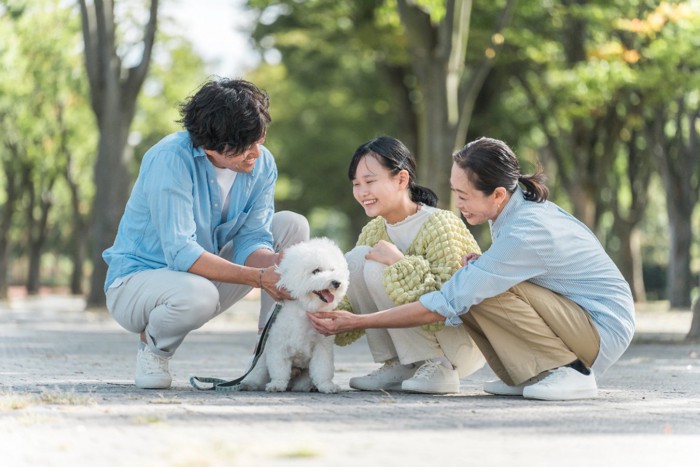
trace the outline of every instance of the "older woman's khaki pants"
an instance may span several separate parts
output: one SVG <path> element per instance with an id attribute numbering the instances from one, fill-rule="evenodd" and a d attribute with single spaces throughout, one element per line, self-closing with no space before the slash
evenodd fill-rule
<path id="1" fill-rule="evenodd" d="M 470 335 L 482 352 L 491 368 L 501 380 L 510 385 L 520 384 L 541 373 L 570 363 L 578 359 L 590 368 L 598 354 L 600 343 L 599 335 L 588 314 L 574 302 L 549 290 L 528 282 L 524 282 L 503 293 L 474 306 L 461 317 Z"/>

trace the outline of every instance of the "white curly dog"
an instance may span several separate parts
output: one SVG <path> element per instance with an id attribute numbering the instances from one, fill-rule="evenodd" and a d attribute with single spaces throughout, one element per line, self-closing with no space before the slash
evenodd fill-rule
<path id="1" fill-rule="evenodd" d="M 305 312 L 327 311 L 334 310 L 347 291 L 349 283 L 348 265 L 342 252 L 335 243 L 326 238 L 316 238 L 287 248 L 277 270 L 281 277 L 278 286 L 286 288 L 294 299 L 282 302 L 282 307 L 270 329 L 265 347 L 255 367 L 241 382 L 240 389 L 246 391 L 255 391 L 264 389 L 269 392 L 281 392 L 286 390 L 307 392 L 315 389 L 323 393 L 337 393 L 340 387 L 333 383 L 334 369 L 334 359 L 333 355 L 334 337 L 321 335 L 310 324 Z"/>

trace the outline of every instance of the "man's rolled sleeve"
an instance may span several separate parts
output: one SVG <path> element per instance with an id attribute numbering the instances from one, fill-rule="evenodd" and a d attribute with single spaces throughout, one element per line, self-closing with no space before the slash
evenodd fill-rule
<path id="1" fill-rule="evenodd" d="M 172 258 L 172 269 L 179 271 L 188 271 L 201 255 L 205 252 L 204 248 L 195 242 L 188 242 L 185 246 L 176 252 Z"/>

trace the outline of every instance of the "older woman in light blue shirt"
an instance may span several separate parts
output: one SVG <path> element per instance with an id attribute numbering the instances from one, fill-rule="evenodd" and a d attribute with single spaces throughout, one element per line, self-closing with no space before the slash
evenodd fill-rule
<path id="1" fill-rule="evenodd" d="M 354 315 L 336 312 L 310 318 L 319 331 L 330 334 L 355 329 L 412 326 L 442 320 L 453 326 L 465 325 L 499 379 L 485 384 L 484 391 L 499 395 L 521 395 L 531 399 L 566 400 L 595 397 L 597 392 L 596 374 L 600 375 L 621 356 L 631 341 L 634 330 L 634 305 L 629 286 L 592 232 L 582 223 L 556 205 L 547 201 L 548 191 L 541 172 L 528 176 L 521 175 L 516 155 L 504 142 L 488 138 L 480 138 L 455 153 L 450 183 L 459 209 L 469 224 L 490 223 L 493 245 L 480 256 L 465 258 L 463 267 L 436 292 L 425 294 L 416 302 L 369 315 Z"/>

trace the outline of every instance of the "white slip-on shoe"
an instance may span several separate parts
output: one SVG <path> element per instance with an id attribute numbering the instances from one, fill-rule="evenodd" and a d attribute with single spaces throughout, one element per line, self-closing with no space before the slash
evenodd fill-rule
<path id="1" fill-rule="evenodd" d="M 400 390 L 403 381 L 413 376 L 416 370 L 413 366 L 402 365 L 396 358 L 385 361 L 381 367 L 367 375 L 363 376 L 350 378 L 349 382 L 349 386 L 354 389 L 369 391 L 392 390 Z"/>
<path id="2" fill-rule="evenodd" d="M 507 384 L 500 379 L 486 382 L 483 388 L 484 391 L 490 394 L 502 396 L 523 396 L 523 392 L 524 388 L 536 383 L 548 375 L 550 371 L 546 371 L 520 384 L 511 386 Z"/>
<path id="3" fill-rule="evenodd" d="M 136 360 L 135 386 L 144 389 L 166 389 L 171 386 L 172 378 L 169 371 L 169 363 L 167 358 L 161 357 L 152 352 L 147 346 L 138 349 Z"/>
<path id="4" fill-rule="evenodd" d="M 497 380 L 489 381 L 484 383 L 483 390 L 487 393 L 500 396 L 522 396 L 525 384 L 521 384 L 513 386 L 507 384 L 498 378 Z"/>
<path id="5" fill-rule="evenodd" d="M 431 394 L 448 394 L 460 392 L 460 383 L 458 373 L 455 369 L 448 368 L 439 362 L 431 360 L 427 360 L 416 371 L 413 377 L 404 381 L 401 386 L 403 391 Z"/>
<path id="6" fill-rule="evenodd" d="M 554 369 L 544 378 L 538 382 L 528 386 L 523 389 L 523 396 L 526 398 L 553 401 L 561 401 L 592 398 L 597 397 L 597 384 L 592 370 L 586 375 L 570 367 L 565 366 Z"/>

